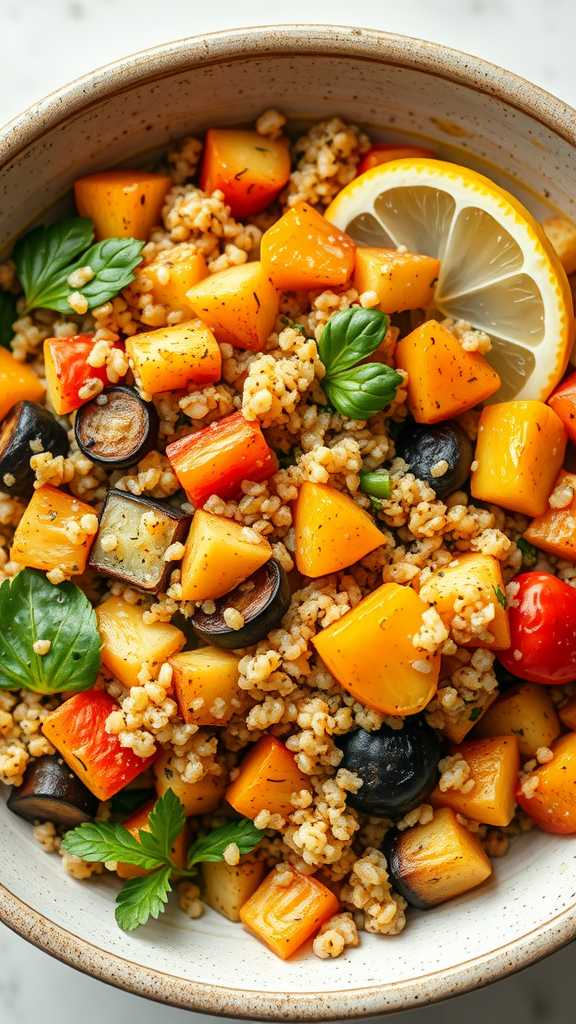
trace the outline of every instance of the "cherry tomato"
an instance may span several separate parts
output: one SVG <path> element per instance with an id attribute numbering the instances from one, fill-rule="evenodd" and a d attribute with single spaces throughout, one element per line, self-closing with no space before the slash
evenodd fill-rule
<path id="1" fill-rule="evenodd" d="M 424 148 L 395 143 L 391 144 L 387 143 L 376 143 L 371 148 L 364 156 L 358 167 L 357 176 L 378 165 L 390 161 L 399 159 L 420 157 L 423 158 L 434 158 L 435 154 L 432 150 Z"/>
<path id="2" fill-rule="evenodd" d="M 506 669 L 523 680 L 552 685 L 559 685 L 576 679 L 576 590 L 550 574 L 533 570 L 516 577 L 515 582 L 519 584 L 519 589 L 509 608 L 509 621 L 511 637 L 511 647 L 497 653 L 497 658 Z"/>

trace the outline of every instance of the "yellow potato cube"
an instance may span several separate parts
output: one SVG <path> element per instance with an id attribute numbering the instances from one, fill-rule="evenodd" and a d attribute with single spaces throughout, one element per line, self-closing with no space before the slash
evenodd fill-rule
<path id="1" fill-rule="evenodd" d="M 35 491 L 15 531 L 10 557 L 21 565 L 47 571 L 58 568 L 68 577 L 84 572 L 88 556 L 98 528 L 98 523 L 93 507 L 50 485 L 44 485 Z"/>
<path id="2" fill-rule="evenodd" d="M 491 605 L 494 613 L 493 618 L 486 621 L 480 636 L 467 629 L 457 630 L 453 638 L 458 645 L 475 647 L 479 646 L 494 649 L 507 649 L 510 645 L 510 635 L 503 579 L 500 564 L 494 556 L 474 552 L 468 552 L 459 556 L 424 583 L 420 590 L 421 598 L 436 609 L 447 628 L 451 629 L 454 618 L 471 609 L 476 613 L 484 612 Z"/>
<path id="3" fill-rule="evenodd" d="M 253 261 L 218 272 L 196 285 L 187 292 L 187 299 L 195 313 L 210 327 L 219 342 L 250 350 L 262 351 L 274 327 L 279 309 L 280 295 L 260 262 Z"/>
<path id="4" fill-rule="evenodd" d="M 221 375 L 221 356 L 219 347 L 210 329 L 199 319 L 149 332 L 138 334 L 126 339 L 126 348 L 137 381 L 146 392 L 153 394 L 187 387 L 190 381 L 199 386 L 218 381 Z"/>
<path id="5" fill-rule="evenodd" d="M 232 921 L 240 921 L 240 909 L 254 893 L 262 881 L 265 870 L 265 862 L 262 860 L 231 866 L 224 861 L 203 863 L 201 867 L 204 900 L 215 910 Z"/>
<path id="6" fill-rule="evenodd" d="M 173 669 L 173 682 L 180 713 L 185 722 L 203 726 L 224 724 L 231 718 L 235 709 L 231 701 L 238 696 L 239 656 L 229 651 L 213 647 L 207 647 L 183 652 L 168 660 Z"/>
<path id="7" fill-rule="evenodd" d="M 485 407 L 480 420 L 475 458 L 477 466 L 471 477 L 471 492 L 474 497 L 532 517 L 543 515 L 548 509 L 548 501 L 563 462 L 567 439 L 566 431 L 559 417 L 550 407 L 539 401 L 513 401 Z"/>
<path id="8" fill-rule="evenodd" d="M 525 760 L 534 757 L 540 747 L 549 747 L 560 734 L 561 726 L 548 691 L 548 687 L 532 682 L 523 682 L 500 694 L 475 727 L 474 735 L 482 738 L 509 735 L 516 736 L 520 753 Z"/>
<path id="9" fill-rule="evenodd" d="M 143 607 L 130 604 L 117 596 L 113 596 L 96 608 L 99 629 L 102 639 L 102 661 L 119 681 L 129 688 L 138 685 L 138 675 L 146 665 L 154 677 L 162 663 L 182 649 L 185 643 L 185 637 L 181 630 L 169 623 L 157 621 L 153 623 L 145 623 L 143 619 L 145 611 Z"/>
<path id="10" fill-rule="evenodd" d="M 163 252 L 153 261 L 145 266 L 144 274 L 152 283 L 151 295 L 155 303 L 166 306 L 170 312 L 181 312 L 188 318 L 194 318 L 194 312 L 186 297 L 186 292 L 200 281 L 208 276 L 208 269 L 204 255 L 194 245 L 179 246 L 174 249 Z"/>
<path id="11" fill-rule="evenodd" d="M 182 600 L 202 601 L 208 599 L 215 599 L 229 592 L 244 581 L 269 560 L 273 552 L 266 539 L 250 532 L 248 540 L 245 528 L 236 522 L 199 509 L 195 513 L 186 544 L 181 570 Z"/>
<path id="12" fill-rule="evenodd" d="M 196 783 L 188 783 L 182 780 L 182 776 L 172 762 L 178 759 L 174 752 L 163 751 L 154 765 L 155 787 L 158 798 L 163 796 L 171 788 L 184 806 L 186 817 L 208 813 L 216 808 L 223 796 L 229 779 L 225 773 L 219 776 L 211 774 L 205 776 Z"/>
<path id="13" fill-rule="evenodd" d="M 427 307 L 433 301 L 434 285 L 438 277 L 440 266 L 440 260 L 427 256 L 409 252 L 401 253 L 395 249 L 361 247 L 357 249 L 353 283 L 358 292 L 374 291 L 378 296 L 380 309 L 387 314 Z"/>

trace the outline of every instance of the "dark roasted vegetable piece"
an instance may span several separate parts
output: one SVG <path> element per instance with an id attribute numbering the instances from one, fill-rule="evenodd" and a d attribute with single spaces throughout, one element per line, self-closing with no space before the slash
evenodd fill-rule
<path id="1" fill-rule="evenodd" d="M 107 469 L 123 469 L 134 465 L 156 446 L 159 424 L 157 412 L 152 402 L 144 402 L 133 388 L 122 385 L 106 388 L 93 400 L 82 406 L 78 411 L 75 422 L 75 434 L 78 445 L 82 452 L 95 463 Z"/>
<path id="2" fill-rule="evenodd" d="M 31 762 L 25 772 L 22 786 L 13 787 L 7 803 L 9 809 L 30 822 L 48 821 L 71 828 L 90 820 L 95 816 L 98 806 L 98 800 L 72 771 L 59 755 L 44 755 Z"/>
<path id="3" fill-rule="evenodd" d="M 177 565 L 176 561 L 164 561 L 164 555 L 168 548 L 175 543 L 183 541 L 191 519 L 190 515 L 167 503 L 140 496 L 135 496 L 123 491 L 111 489 L 107 494 L 100 516 L 99 530 L 90 555 L 89 566 L 105 576 L 120 580 L 148 593 L 158 593 L 168 587 L 170 574 Z"/>
<path id="4" fill-rule="evenodd" d="M 32 495 L 34 489 L 35 473 L 30 467 L 30 460 L 37 447 L 40 451 L 49 452 L 54 456 L 66 455 L 69 447 L 67 432 L 50 412 L 44 406 L 25 400 L 15 404 L 0 425 L 0 490 L 11 495 L 25 497 Z M 30 443 L 41 442 L 41 450 L 39 445 L 32 449 Z"/>
<path id="5" fill-rule="evenodd" d="M 455 419 L 432 425 L 406 424 L 396 439 L 396 454 L 405 460 L 414 476 L 424 481 L 435 491 L 437 498 L 441 499 L 457 491 L 468 479 L 473 458 L 473 445 L 467 433 Z M 434 476 L 432 470 L 441 462 L 447 462 L 448 468 L 440 476 Z"/>
<path id="6" fill-rule="evenodd" d="M 478 838 L 459 822 L 454 811 L 447 807 L 435 811 L 431 821 L 402 831 L 391 829 L 385 834 L 382 850 L 386 858 L 391 883 L 395 891 L 406 899 L 408 903 L 420 909 L 427 909 L 469 890 L 483 882 L 491 873 L 491 863 Z"/>
<path id="7" fill-rule="evenodd" d="M 271 559 L 245 581 L 229 593 L 215 601 L 216 609 L 213 614 L 208 614 L 201 610 L 197 610 L 192 620 L 195 630 L 199 637 L 207 643 L 218 647 L 233 650 L 256 644 L 279 625 L 290 604 L 291 597 L 288 579 L 282 568 L 275 560 Z M 233 629 L 224 621 L 224 611 L 229 608 L 237 610 L 244 619 L 244 625 L 238 630 Z"/>
<path id="8" fill-rule="evenodd" d="M 440 744 L 434 731 L 419 718 L 405 718 L 403 729 L 395 730 L 385 724 L 377 731 L 369 732 L 361 728 L 338 738 L 337 744 L 345 754 L 339 766 L 357 774 L 364 781 L 357 793 L 350 793 L 346 801 L 355 809 L 374 817 L 398 818 L 425 801 L 436 785 L 439 776 L 438 765 L 441 754 Z"/>

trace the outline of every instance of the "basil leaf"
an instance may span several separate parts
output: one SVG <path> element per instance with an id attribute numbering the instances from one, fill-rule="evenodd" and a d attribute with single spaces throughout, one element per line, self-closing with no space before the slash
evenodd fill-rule
<path id="1" fill-rule="evenodd" d="M 24 689 L 46 694 L 68 691 L 75 692 L 88 689 L 94 685 L 100 668 L 100 653 L 102 644 L 93 607 L 80 589 L 69 581 L 55 586 L 39 571 L 27 568 L 22 570 L 11 580 L 5 580 L 0 589 L 0 689 Z M 33 645 L 38 640 L 48 640 L 52 643 L 48 654 L 39 655 L 34 652 Z"/>
<path id="2" fill-rule="evenodd" d="M 16 309 L 16 296 L 9 292 L 4 291 L 0 291 L 0 345 L 6 348 L 10 348 L 10 344 L 14 336 L 13 323 L 19 318 Z"/>
<path id="3" fill-rule="evenodd" d="M 134 788 L 122 790 L 113 796 L 111 802 L 111 811 L 113 815 L 119 815 L 128 816 L 154 796 L 154 790 L 144 788 L 136 787 Z"/>
<path id="4" fill-rule="evenodd" d="M 161 858 L 151 856 L 122 824 L 107 822 L 86 822 L 66 833 L 62 845 L 68 852 L 90 862 L 98 862 L 119 861 L 147 869 L 153 869 L 162 865 Z"/>
<path id="5" fill-rule="evenodd" d="M 387 332 L 389 320 L 386 314 L 378 310 L 355 307 L 335 314 L 327 322 L 318 346 L 319 354 L 329 376 L 350 369 L 377 349 Z"/>
<path id="6" fill-rule="evenodd" d="M 130 879 L 124 886 L 116 898 L 117 906 L 115 916 L 119 927 L 126 931 L 131 931 L 140 925 L 145 924 L 151 915 L 156 920 L 163 911 L 169 894 L 171 890 L 170 879 L 171 868 L 167 866 L 147 876 Z"/>
<path id="7" fill-rule="evenodd" d="M 89 309 L 102 305 L 134 280 L 133 270 L 141 261 L 141 253 L 145 243 L 131 238 L 110 238 L 97 243 L 81 255 L 75 264 L 67 266 L 60 274 L 52 278 L 36 298 L 36 305 L 64 313 L 72 313 L 68 298 L 74 291 L 67 282 L 70 274 L 81 267 L 90 266 L 95 276 L 87 284 L 76 290 L 87 299 Z"/>
<path id="8" fill-rule="evenodd" d="M 13 256 L 18 276 L 26 297 L 25 313 L 36 307 L 42 307 L 41 297 L 51 281 L 66 267 L 70 265 L 93 241 L 93 227 L 91 219 L 75 217 L 66 219 L 48 227 L 39 227 L 29 232 L 16 242 L 13 252 Z"/>
<path id="9" fill-rule="evenodd" d="M 398 373 L 386 365 L 379 363 L 368 363 L 323 379 L 322 386 L 330 401 L 340 413 L 354 420 L 366 420 L 391 404 L 403 379 Z"/>
<path id="10" fill-rule="evenodd" d="M 175 841 L 182 831 L 185 825 L 185 813 L 183 805 L 172 789 L 168 789 L 164 795 L 156 802 L 149 816 L 149 835 L 156 840 L 164 860 L 170 860 L 172 847 Z"/>
<path id="11" fill-rule="evenodd" d="M 192 868 L 194 864 L 202 862 L 217 862 L 223 860 L 225 850 L 232 842 L 237 845 L 241 854 L 249 853 L 256 847 L 263 837 L 263 831 L 256 828 L 252 821 L 246 818 L 242 818 L 212 831 L 204 837 L 197 840 L 191 847 L 188 854 L 188 867 Z"/>

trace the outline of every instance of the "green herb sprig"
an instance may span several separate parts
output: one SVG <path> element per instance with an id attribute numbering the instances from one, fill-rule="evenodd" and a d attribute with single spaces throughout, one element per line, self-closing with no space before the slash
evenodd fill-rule
<path id="1" fill-rule="evenodd" d="M 14 246 L 13 257 L 26 302 L 22 316 L 37 307 L 70 314 L 73 310 L 67 298 L 76 291 L 86 298 L 90 310 L 109 300 L 134 279 L 133 270 L 141 260 L 141 253 L 145 243 L 131 238 L 109 238 L 93 245 L 94 233 L 92 219 L 83 217 L 67 218 L 47 227 L 38 227 L 24 235 Z M 94 275 L 90 281 L 77 289 L 68 284 L 69 275 L 83 266 L 90 266 Z"/>
<path id="2" fill-rule="evenodd" d="M 521 537 L 516 540 L 516 545 L 521 552 L 524 560 L 531 562 L 536 562 L 538 555 L 537 548 L 523 537 Z"/>
<path id="3" fill-rule="evenodd" d="M 402 381 L 402 377 L 386 364 L 362 362 L 376 350 L 386 335 L 389 321 L 387 315 L 378 310 L 356 307 L 334 314 L 327 323 L 318 346 L 319 355 L 326 369 L 326 374 L 322 382 L 322 386 L 329 400 L 338 412 L 354 420 L 366 420 L 391 404 Z"/>
<path id="4" fill-rule="evenodd" d="M 494 585 L 493 588 L 498 602 L 505 611 L 507 607 L 507 601 L 505 593 L 499 585 Z"/>
<path id="5" fill-rule="evenodd" d="M 148 818 L 149 831 L 139 830 L 137 840 L 122 824 L 106 822 L 87 822 L 68 832 L 64 838 L 62 846 L 70 853 L 90 862 L 121 862 L 147 869 L 150 874 L 128 880 L 117 896 L 115 916 L 120 929 L 130 931 L 145 923 L 149 917 L 157 918 L 164 910 L 171 887 L 172 877 L 191 878 L 196 876 L 198 863 L 222 861 L 227 847 L 232 843 L 237 844 L 240 854 L 250 853 L 258 844 L 263 835 L 249 819 L 243 818 L 216 829 L 192 844 L 188 853 L 187 868 L 183 869 L 172 858 L 172 847 L 185 826 L 185 811 L 183 805 L 172 789 L 168 789 L 156 803 Z"/>
<path id="6" fill-rule="evenodd" d="M 0 689 L 9 690 L 23 689 L 45 694 L 67 691 L 78 692 L 92 687 L 99 672 L 102 641 L 98 629 L 94 609 L 82 591 L 69 581 L 55 586 L 38 570 L 26 568 L 22 570 L 11 580 L 5 580 L 0 587 Z M 33 645 L 38 640 L 50 640 L 50 650 L 44 655 L 35 654 Z"/>

